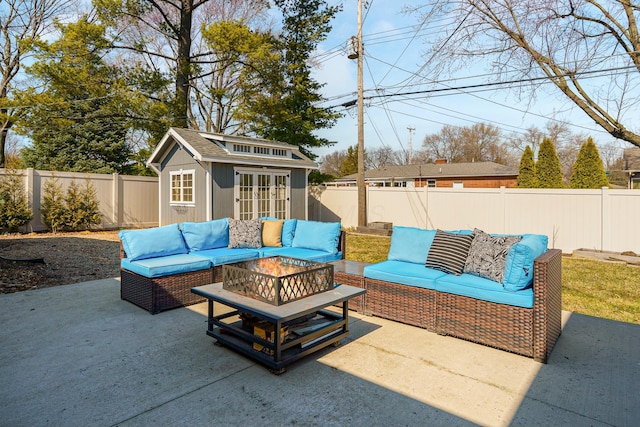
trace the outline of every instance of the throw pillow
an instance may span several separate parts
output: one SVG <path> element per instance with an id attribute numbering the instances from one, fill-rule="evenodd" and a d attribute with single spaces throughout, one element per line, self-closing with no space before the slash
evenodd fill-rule
<path id="1" fill-rule="evenodd" d="M 281 247 L 282 245 L 281 237 L 284 220 L 264 220 L 262 223 L 262 241 L 264 246 L 277 247 Z"/>
<path id="2" fill-rule="evenodd" d="M 473 234 L 454 234 L 445 232 L 441 230 L 437 230 L 427 256 L 426 263 L 426 267 L 456 275 L 461 275 L 466 261 L 473 238 Z"/>
<path id="3" fill-rule="evenodd" d="M 512 246 L 516 243 L 522 240 L 522 236 L 492 236 L 479 229 L 474 229 L 474 236 L 464 268 L 464 273 L 471 274 L 501 283 L 503 278 L 505 267 L 506 258 Z"/>
<path id="4" fill-rule="evenodd" d="M 249 220 L 241 220 L 229 219 L 229 248 L 258 248 L 262 247 L 261 224 L 261 219 Z"/>

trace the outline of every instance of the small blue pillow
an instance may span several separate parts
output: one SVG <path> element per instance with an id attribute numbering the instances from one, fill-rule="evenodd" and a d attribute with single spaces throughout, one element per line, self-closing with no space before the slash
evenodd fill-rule
<path id="1" fill-rule="evenodd" d="M 436 233 L 436 230 L 428 230 L 414 227 L 394 226 L 392 232 L 390 249 L 388 255 L 388 260 L 409 262 L 417 264 L 424 264 L 427 258 L 428 253 Z"/>
<path id="2" fill-rule="evenodd" d="M 297 223 L 297 219 L 289 219 L 284 221 L 283 225 L 281 241 L 282 241 L 282 246 L 287 247 L 292 246 L 296 229 Z"/>
<path id="3" fill-rule="evenodd" d="M 118 233 L 119 237 L 122 242 L 124 250 L 129 261 L 165 256 L 169 255 L 186 254 L 188 250 L 177 224 L 172 224 L 166 226 L 136 230 L 123 230 Z"/>
<path id="4" fill-rule="evenodd" d="M 525 289 L 531 285 L 533 280 L 534 259 L 545 253 L 547 249 L 548 239 L 547 235 L 524 234 L 522 240 L 511 247 L 506 259 L 503 280 L 504 289 L 508 291 L 516 291 Z"/>
<path id="5" fill-rule="evenodd" d="M 184 222 L 179 224 L 186 243 L 191 251 L 196 251 L 223 247 L 227 247 L 229 243 L 229 223 L 228 218 L 224 218 L 215 220 L 203 222 Z"/>
<path id="6" fill-rule="evenodd" d="M 339 222 L 321 222 L 302 220 L 298 220 L 295 230 L 295 234 L 293 238 L 292 247 L 311 249 L 318 250 L 335 254 L 338 252 L 338 244 L 340 235 L 341 225 Z"/>

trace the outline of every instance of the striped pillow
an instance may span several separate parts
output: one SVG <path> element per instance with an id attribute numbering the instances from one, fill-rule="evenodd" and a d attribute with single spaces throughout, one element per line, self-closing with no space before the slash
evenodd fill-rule
<path id="1" fill-rule="evenodd" d="M 454 234 L 445 232 L 441 230 L 437 230 L 432 244 L 428 253 L 425 266 L 437 270 L 456 275 L 461 275 L 473 240 L 473 234 Z"/>

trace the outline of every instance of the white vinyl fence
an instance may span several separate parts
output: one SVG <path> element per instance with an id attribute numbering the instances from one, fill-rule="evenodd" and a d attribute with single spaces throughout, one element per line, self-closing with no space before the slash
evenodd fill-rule
<path id="1" fill-rule="evenodd" d="M 110 229 L 157 226 L 159 210 L 158 199 L 158 177 L 133 176 L 114 174 L 97 174 L 41 171 L 32 169 L 16 171 L 23 179 L 25 191 L 34 215 L 33 220 L 21 231 L 42 231 L 47 229 L 41 221 L 40 210 L 44 186 L 48 180 L 56 180 L 65 195 L 69 185 L 74 181 L 80 186 L 84 186 L 87 179 L 91 182 L 95 189 L 103 222 L 95 228 L 104 229 Z M 0 177 L 8 174 L 8 170 L 0 169 Z"/>
<path id="2" fill-rule="evenodd" d="M 480 189 L 367 187 L 367 222 L 390 222 L 396 225 L 410 226 L 433 229 L 469 229 L 478 228 L 487 232 L 516 234 L 529 233 L 544 234 L 549 237 L 549 246 L 570 253 L 577 249 L 586 249 L 618 252 L 632 251 L 640 255 L 640 190 L 613 190 L 605 188 L 597 190 L 545 189 L 516 189 L 496 188 Z M 324 221 L 340 221 L 344 227 L 356 227 L 358 222 L 357 191 L 356 187 L 313 187 L 310 191 L 309 218 Z"/>

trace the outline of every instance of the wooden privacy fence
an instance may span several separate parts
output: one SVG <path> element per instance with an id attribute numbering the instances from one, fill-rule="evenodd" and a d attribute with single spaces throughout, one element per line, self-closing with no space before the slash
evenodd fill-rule
<path id="1" fill-rule="evenodd" d="M 41 221 L 40 210 L 44 186 L 47 181 L 56 179 L 65 195 L 69 185 L 74 181 L 80 186 L 84 186 L 85 181 L 89 180 L 95 189 L 102 218 L 102 223 L 94 228 L 109 229 L 157 226 L 159 209 L 158 202 L 158 178 L 154 177 L 134 176 L 116 174 L 97 174 L 43 171 L 30 169 L 15 171 L 22 177 L 29 204 L 34 214 L 34 219 L 21 231 L 42 231 L 47 229 Z M 7 169 L 0 169 L 0 177 L 8 174 Z"/>
<path id="2" fill-rule="evenodd" d="M 549 237 L 549 246 L 570 253 L 577 249 L 586 249 L 619 252 L 632 251 L 640 255 L 640 190 L 614 190 L 605 188 L 597 190 L 547 189 L 520 189 L 494 188 L 480 189 L 367 187 L 367 222 L 389 222 L 398 225 L 435 229 L 469 229 L 478 228 L 488 232 L 516 234 L 529 233 L 544 234 Z M 353 187 L 328 187 L 318 186 L 310 189 L 309 206 L 309 218 L 322 221 L 340 221 L 346 227 L 356 227 L 358 223 L 357 189 Z"/>

